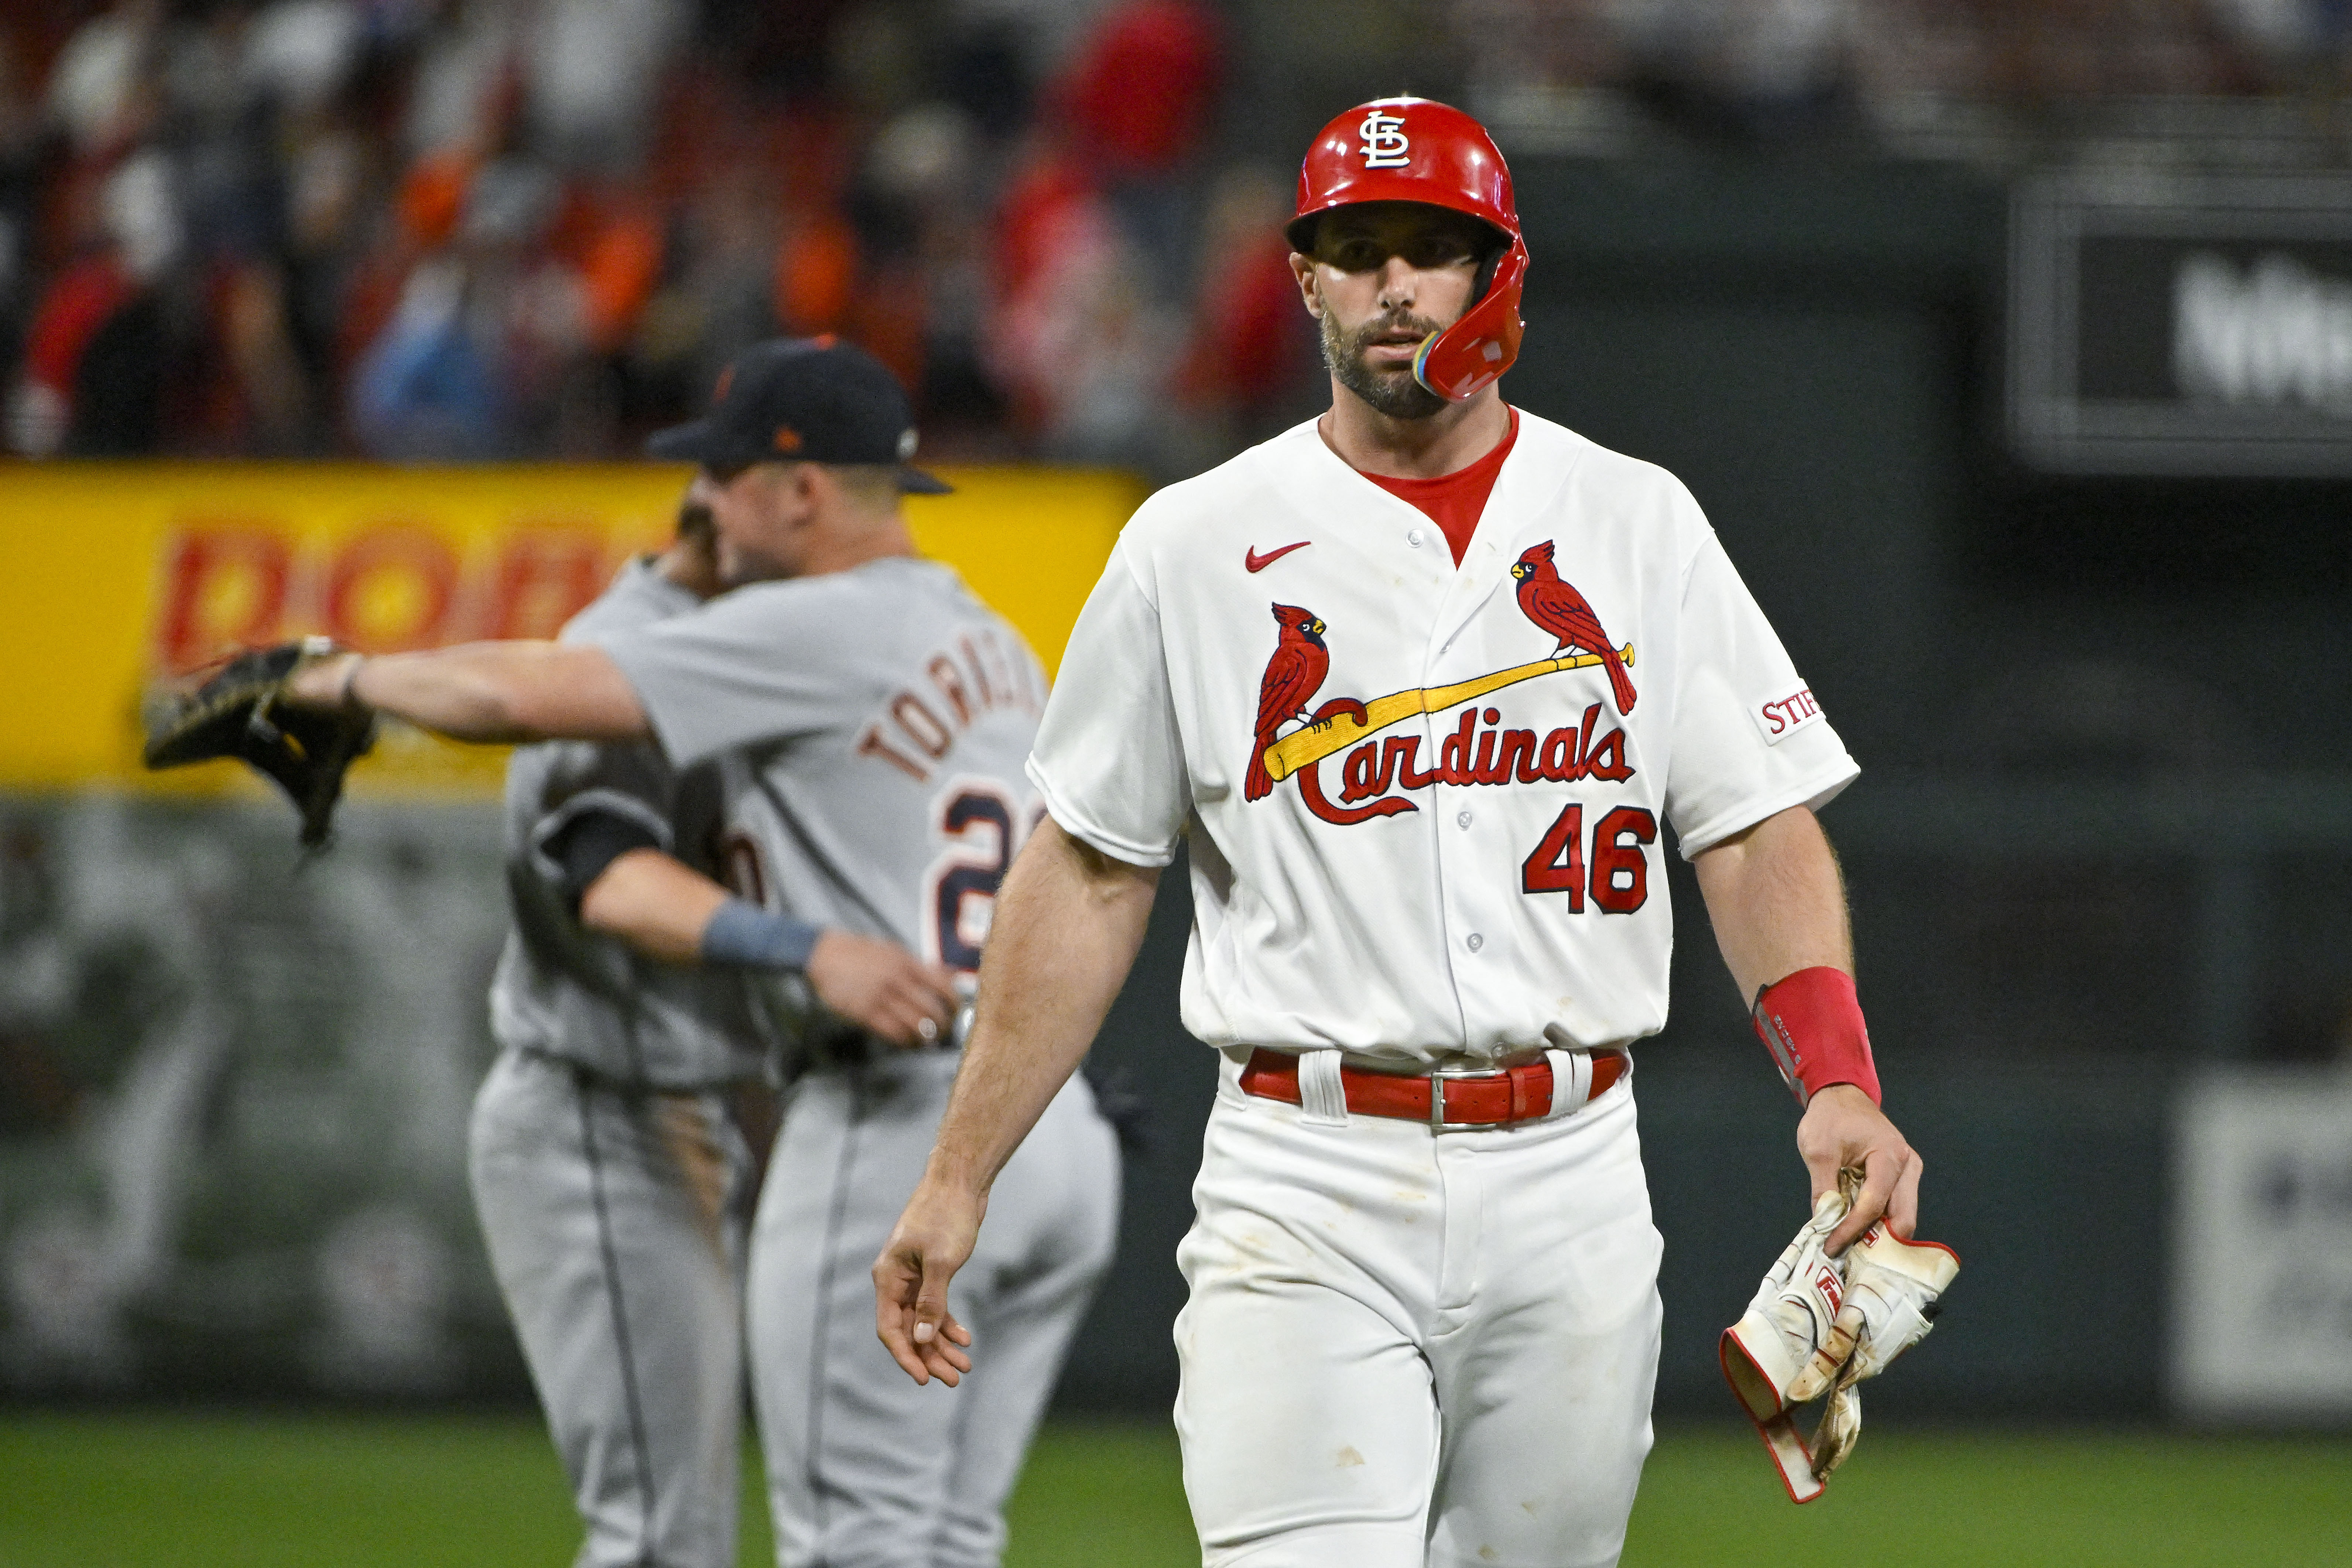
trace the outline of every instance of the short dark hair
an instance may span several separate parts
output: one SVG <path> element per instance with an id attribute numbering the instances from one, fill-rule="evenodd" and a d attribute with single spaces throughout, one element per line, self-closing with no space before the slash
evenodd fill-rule
<path id="1" fill-rule="evenodd" d="M 896 510 L 898 496 L 903 492 L 900 481 L 901 468 L 896 465 L 825 463 L 821 466 L 830 472 L 854 501 L 869 511 Z"/>

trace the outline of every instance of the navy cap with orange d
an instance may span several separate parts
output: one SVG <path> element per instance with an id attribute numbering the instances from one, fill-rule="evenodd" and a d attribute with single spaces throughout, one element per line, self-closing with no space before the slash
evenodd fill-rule
<path id="1" fill-rule="evenodd" d="M 918 438 L 907 396 L 891 373 L 868 353 L 830 336 L 772 340 L 751 346 L 731 362 L 719 378 L 709 412 L 701 419 L 656 433 L 646 444 L 649 456 L 691 462 L 723 476 L 761 462 L 795 461 L 893 467 L 904 493 L 949 493 L 952 487 L 908 464 Z"/>

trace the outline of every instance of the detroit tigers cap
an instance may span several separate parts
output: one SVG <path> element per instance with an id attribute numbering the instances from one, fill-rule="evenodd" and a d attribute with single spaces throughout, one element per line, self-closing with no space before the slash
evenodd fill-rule
<path id="1" fill-rule="evenodd" d="M 719 379 L 710 411 L 701 419 L 656 433 L 646 444 L 649 455 L 724 471 L 763 462 L 795 461 L 895 467 L 902 493 L 949 494 L 952 487 L 908 463 L 919 440 L 907 397 L 894 375 L 871 353 L 828 335 L 813 338 L 772 340 L 751 346 L 729 364 Z"/>

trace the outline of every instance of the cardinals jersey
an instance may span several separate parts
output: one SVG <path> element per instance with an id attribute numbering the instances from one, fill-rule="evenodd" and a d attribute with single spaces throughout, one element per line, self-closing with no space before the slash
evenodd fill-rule
<path id="1" fill-rule="evenodd" d="M 1673 927 L 1661 858 L 1666 828 L 1687 857 L 1788 806 L 1825 805 L 1858 771 L 1685 489 L 1664 471 L 1526 414 L 1460 567 L 1426 517 L 1347 466 L 1308 423 L 1152 498 L 1132 518 L 1076 627 L 1027 768 L 1058 825 L 1116 859 L 1159 867 L 1188 840 L 1196 913 L 1181 992 L 1185 1026 L 1213 1047 L 1340 1047 L 1370 1064 L 1419 1068 L 1633 1040 L 1664 1025 Z"/>

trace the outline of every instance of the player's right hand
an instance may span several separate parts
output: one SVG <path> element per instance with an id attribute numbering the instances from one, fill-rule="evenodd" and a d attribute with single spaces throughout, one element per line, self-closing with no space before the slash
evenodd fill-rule
<path id="1" fill-rule="evenodd" d="M 973 1364 L 964 1349 L 971 1344 L 971 1333 L 948 1310 L 947 1291 L 951 1278 L 971 1254 L 986 1205 L 986 1198 L 927 1172 L 874 1264 L 877 1335 L 895 1360 L 919 1385 L 935 1376 L 952 1388 Z"/>
<path id="2" fill-rule="evenodd" d="M 924 963 L 893 943 L 829 928 L 818 937 L 804 972 L 819 1000 L 832 1012 L 894 1045 L 909 1048 L 925 1047 L 947 1038 L 958 1004 L 952 975 L 938 965 Z"/>
<path id="3" fill-rule="evenodd" d="M 1858 1087 L 1843 1083 L 1827 1086 L 1811 1096 L 1797 1131 L 1797 1145 L 1811 1177 L 1812 1201 L 1838 1188 L 1842 1170 L 1863 1169 L 1867 1177 L 1847 1213 L 1824 1244 L 1829 1257 L 1839 1258 L 1882 1215 L 1898 1237 L 1908 1238 L 1916 1229 L 1923 1161 L 1876 1104 Z"/>

